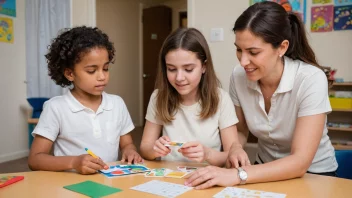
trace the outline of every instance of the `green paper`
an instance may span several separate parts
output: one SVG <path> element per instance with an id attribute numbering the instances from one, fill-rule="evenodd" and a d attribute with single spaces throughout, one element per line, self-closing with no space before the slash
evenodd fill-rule
<path id="1" fill-rule="evenodd" d="M 112 187 L 94 182 L 92 181 L 87 181 L 83 182 L 66 186 L 63 187 L 66 189 L 76 192 L 86 195 L 90 197 L 100 197 L 105 196 L 118 192 L 122 191 L 121 189 Z"/>

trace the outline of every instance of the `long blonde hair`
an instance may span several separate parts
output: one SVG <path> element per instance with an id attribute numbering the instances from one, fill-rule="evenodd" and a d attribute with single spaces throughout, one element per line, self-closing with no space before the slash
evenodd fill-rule
<path id="1" fill-rule="evenodd" d="M 219 100 L 218 88 L 222 86 L 215 73 L 209 47 L 204 37 L 201 32 L 194 28 L 179 28 L 169 35 L 164 42 L 160 52 L 158 69 L 155 87 L 158 91 L 156 98 L 156 114 L 159 119 L 166 123 L 170 123 L 174 118 L 180 104 L 180 96 L 177 91 L 169 82 L 167 78 L 167 68 L 165 58 L 168 52 L 179 49 L 194 52 L 205 68 L 205 72 L 202 76 L 198 88 L 198 95 L 202 109 L 199 116 L 202 120 L 210 117 L 216 113 L 219 105 Z"/>

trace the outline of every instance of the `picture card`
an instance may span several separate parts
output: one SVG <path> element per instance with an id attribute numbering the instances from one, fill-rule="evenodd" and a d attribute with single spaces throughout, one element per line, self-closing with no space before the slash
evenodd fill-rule
<path id="1" fill-rule="evenodd" d="M 183 166 L 177 166 L 177 169 L 180 171 L 185 172 L 189 172 L 187 173 L 195 171 L 200 167 Z"/>
<path id="2" fill-rule="evenodd" d="M 152 194 L 161 196 L 166 197 L 176 197 L 194 188 L 183 185 L 173 183 L 165 182 L 157 180 L 153 180 L 133 187 L 130 189 L 139 191 Z"/>
<path id="3" fill-rule="evenodd" d="M 149 172 L 145 173 L 145 177 L 163 177 L 167 174 L 171 172 L 173 172 L 173 170 L 164 168 L 156 168 L 158 169 L 153 169 Z"/>
<path id="4" fill-rule="evenodd" d="M 118 165 L 110 166 L 109 169 L 105 170 L 100 170 L 101 173 L 110 178 L 118 176 L 129 175 L 133 174 L 149 172 L 151 170 L 145 166 L 141 165 L 137 165 L 133 164 L 134 165 Z"/>
<path id="5" fill-rule="evenodd" d="M 184 143 L 182 142 L 172 141 L 164 145 L 168 147 L 173 146 L 181 147 Z"/>
<path id="6" fill-rule="evenodd" d="M 213 196 L 213 198 L 235 198 L 233 197 L 240 198 L 246 198 L 250 197 L 263 198 L 285 198 L 286 196 L 286 194 L 282 194 L 270 192 L 254 190 L 245 189 L 241 188 L 231 187 L 226 187 L 226 188 Z"/>
<path id="7" fill-rule="evenodd" d="M 181 178 L 185 177 L 188 173 L 189 172 L 177 171 L 171 171 L 173 172 L 169 172 L 169 173 L 164 175 L 164 177 L 175 178 Z"/>

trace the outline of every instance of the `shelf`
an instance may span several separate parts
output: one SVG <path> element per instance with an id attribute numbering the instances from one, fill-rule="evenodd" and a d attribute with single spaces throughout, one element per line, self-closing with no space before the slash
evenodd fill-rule
<path id="1" fill-rule="evenodd" d="M 352 145 L 345 145 L 333 144 L 333 146 L 335 149 L 336 150 L 352 150 Z"/>
<path id="2" fill-rule="evenodd" d="M 346 128 L 332 127 L 328 127 L 327 126 L 328 130 L 339 131 L 343 131 L 352 132 L 352 128 Z"/>
<path id="3" fill-rule="evenodd" d="M 352 82 L 336 83 L 334 81 L 333 86 L 352 86 Z"/>
<path id="4" fill-rule="evenodd" d="M 352 109 L 338 109 L 334 108 L 333 110 L 332 108 L 332 111 L 339 112 L 352 112 Z"/>

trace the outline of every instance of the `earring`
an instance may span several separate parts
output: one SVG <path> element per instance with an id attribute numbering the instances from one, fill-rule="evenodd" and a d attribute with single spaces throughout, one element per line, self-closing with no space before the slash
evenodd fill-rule
<path id="1" fill-rule="evenodd" d="M 280 59 L 283 55 L 281 54 L 279 55 Z"/>

